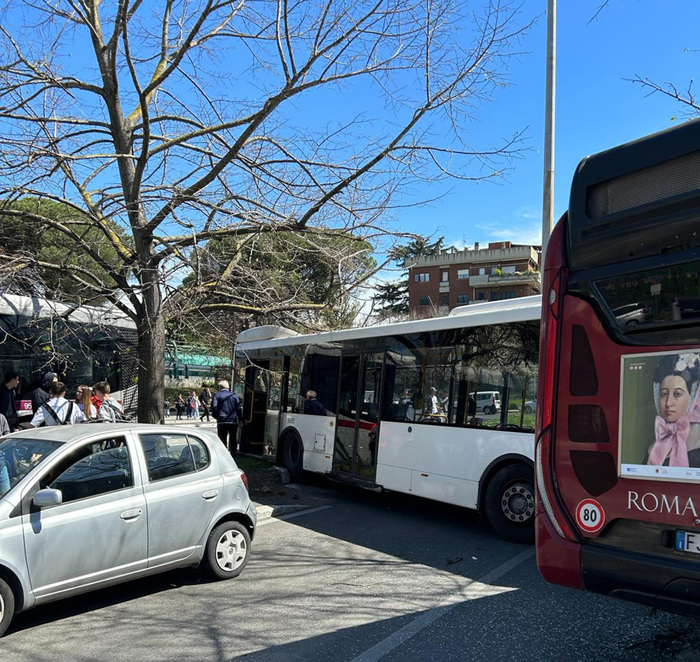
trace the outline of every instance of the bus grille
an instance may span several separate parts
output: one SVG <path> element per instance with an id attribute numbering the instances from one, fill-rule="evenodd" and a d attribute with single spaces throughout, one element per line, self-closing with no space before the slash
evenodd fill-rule
<path id="1" fill-rule="evenodd" d="M 618 480 L 616 464 L 612 455 L 608 452 L 582 451 L 571 450 L 570 455 L 573 469 L 581 485 L 590 495 L 596 497 L 610 490 L 616 485 Z"/>
<path id="2" fill-rule="evenodd" d="M 700 190 L 700 152 L 693 152 L 590 186 L 587 193 L 586 207 L 588 218 L 599 218 L 619 212 L 632 210 L 650 203 L 658 202 L 696 191 Z"/>
<path id="3" fill-rule="evenodd" d="M 599 405 L 569 405 L 568 412 L 568 431 L 569 437 L 572 442 L 586 443 L 609 443 L 610 439 L 608 432 L 607 423 L 604 411 Z"/>
<path id="4" fill-rule="evenodd" d="M 572 327 L 572 335 L 570 381 L 569 389 L 572 396 L 597 396 L 599 386 L 597 373 L 589 340 L 584 327 L 575 323 Z"/>

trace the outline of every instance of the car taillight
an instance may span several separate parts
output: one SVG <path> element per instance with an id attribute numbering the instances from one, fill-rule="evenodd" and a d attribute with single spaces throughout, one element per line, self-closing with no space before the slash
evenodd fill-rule
<path id="1" fill-rule="evenodd" d="M 247 491 L 249 492 L 249 488 L 247 476 L 246 476 L 245 472 L 242 471 L 241 474 L 241 479 Z"/>

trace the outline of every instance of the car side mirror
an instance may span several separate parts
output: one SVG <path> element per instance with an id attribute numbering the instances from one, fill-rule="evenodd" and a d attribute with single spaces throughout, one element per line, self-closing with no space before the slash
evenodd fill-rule
<path id="1" fill-rule="evenodd" d="M 38 491 L 34 496 L 32 501 L 34 506 L 39 508 L 43 508 L 62 504 L 62 492 L 57 489 L 52 489 L 46 488 Z"/>

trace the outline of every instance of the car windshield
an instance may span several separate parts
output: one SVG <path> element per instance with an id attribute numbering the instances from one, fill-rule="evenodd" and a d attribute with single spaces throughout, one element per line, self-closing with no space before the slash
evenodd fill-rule
<path id="1" fill-rule="evenodd" d="M 0 441 L 0 499 L 36 466 L 44 460 L 60 446 L 61 442 L 10 437 Z"/>

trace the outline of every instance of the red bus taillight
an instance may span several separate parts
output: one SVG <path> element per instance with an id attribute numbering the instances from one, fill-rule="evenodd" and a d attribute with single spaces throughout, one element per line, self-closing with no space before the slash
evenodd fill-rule
<path id="1" fill-rule="evenodd" d="M 553 482 L 553 461 L 554 453 L 552 436 L 554 428 L 554 417 L 557 379 L 556 360 L 559 349 L 560 315 L 562 308 L 561 295 L 562 281 L 565 277 L 561 259 L 564 237 L 565 222 L 563 218 L 555 228 L 551 237 L 546 257 L 544 278 L 540 344 L 540 365 L 538 387 L 535 472 L 536 472 L 537 495 L 542 506 L 558 535 L 572 541 L 578 541 L 578 537 L 571 527 L 568 519 L 559 506 Z"/>

